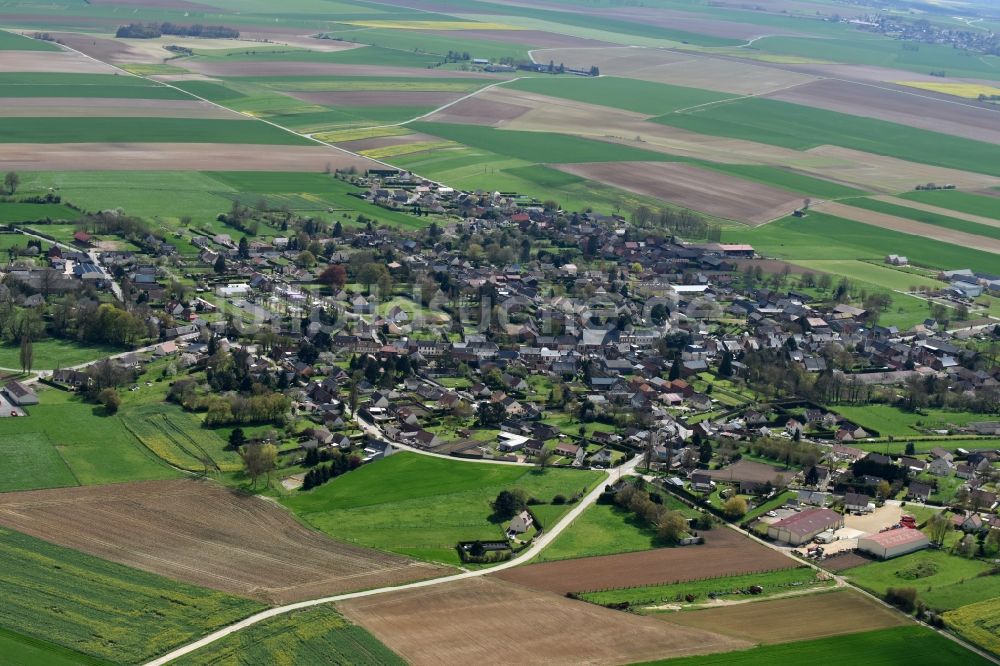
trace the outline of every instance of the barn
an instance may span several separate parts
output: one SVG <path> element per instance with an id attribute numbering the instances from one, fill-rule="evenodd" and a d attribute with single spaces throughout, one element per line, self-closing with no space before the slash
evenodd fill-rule
<path id="1" fill-rule="evenodd" d="M 768 536 L 774 540 L 796 546 L 806 543 L 822 532 L 829 530 L 835 530 L 844 527 L 844 517 L 840 514 L 829 509 L 821 508 L 806 509 L 801 512 L 778 521 L 768 526 Z"/>
<path id="2" fill-rule="evenodd" d="M 883 560 L 888 559 L 926 548 L 930 543 L 928 537 L 917 529 L 900 528 L 883 532 L 866 535 L 859 538 L 858 543 L 858 549 Z"/>

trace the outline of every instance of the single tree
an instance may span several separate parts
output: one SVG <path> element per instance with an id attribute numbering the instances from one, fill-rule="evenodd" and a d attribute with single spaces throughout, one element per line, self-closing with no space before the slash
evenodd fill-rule
<path id="1" fill-rule="evenodd" d="M 259 477 L 266 474 L 269 476 L 270 472 L 275 468 L 277 453 L 277 449 L 273 444 L 268 443 L 264 444 L 248 444 L 241 449 L 240 454 L 244 464 L 246 474 L 250 477 L 255 488 Z"/>
<path id="2" fill-rule="evenodd" d="M 504 490 L 500 492 L 492 504 L 495 516 L 501 520 L 508 520 L 512 518 L 521 511 L 525 509 L 527 505 L 527 497 L 523 490 L 515 489 L 511 490 Z"/>
<path id="3" fill-rule="evenodd" d="M 927 527 L 931 541 L 939 545 L 943 544 L 946 537 L 952 526 L 951 521 L 946 513 L 942 511 L 931 516 L 927 523 Z"/>
<path id="4" fill-rule="evenodd" d="M 121 404 L 121 399 L 117 391 L 113 388 L 104 388 L 98 395 L 98 400 L 104 407 L 107 414 L 116 414 Z"/>
<path id="5" fill-rule="evenodd" d="M 742 497 L 738 496 L 733 496 L 726 501 L 723 507 L 723 511 L 726 516 L 732 519 L 735 519 L 741 517 L 747 513 L 748 507 L 746 500 Z"/>
<path id="6" fill-rule="evenodd" d="M 12 195 L 16 192 L 20 182 L 20 177 L 15 171 L 11 171 L 6 173 L 4 180 L 4 184 L 7 194 Z"/>
<path id="7" fill-rule="evenodd" d="M 31 339 L 28 335 L 21 336 L 20 353 L 20 361 L 22 372 L 28 372 L 31 370 L 33 363 L 33 344 Z"/>
<path id="8" fill-rule="evenodd" d="M 224 256 L 220 254 L 216 260 L 213 267 L 215 273 L 221 275 L 226 272 L 227 268 L 226 262 Z"/>
<path id="9" fill-rule="evenodd" d="M 236 427 L 238 428 L 233 429 L 228 439 L 228 445 L 231 450 L 239 450 L 246 442 L 246 437 L 242 428 Z"/>
<path id="10" fill-rule="evenodd" d="M 347 280 L 347 276 L 346 269 L 341 264 L 332 264 L 325 268 L 317 278 L 317 281 L 331 289 L 343 287 Z"/>
<path id="11" fill-rule="evenodd" d="M 658 527 L 658 535 L 661 540 L 668 543 L 677 543 L 685 534 L 688 527 L 687 521 L 681 513 L 677 511 L 667 511 L 661 518 Z"/>

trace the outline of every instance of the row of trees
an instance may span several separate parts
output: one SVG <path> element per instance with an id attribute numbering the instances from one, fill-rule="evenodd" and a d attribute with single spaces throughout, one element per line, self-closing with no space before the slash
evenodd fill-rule
<path id="1" fill-rule="evenodd" d="M 175 24 L 168 22 L 157 24 L 144 24 L 136 23 L 120 26 L 116 32 L 116 37 L 121 38 L 144 39 L 153 39 L 165 35 L 185 36 L 189 37 L 235 39 L 239 37 L 239 31 L 221 25 L 209 26 L 198 24 L 188 26 Z"/>
<path id="2" fill-rule="evenodd" d="M 321 452 L 317 449 L 312 449 L 306 453 L 304 464 L 313 467 L 306 473 L 301 489 L 305 491 L 320 485 L 340 475 L 353 470 L 361 466 L 362 462 L 359 456 L 338 451 L 329 452 L 325 450 Z M 323 456 L 331 461 L 327 464 L 318 464 Z"/>

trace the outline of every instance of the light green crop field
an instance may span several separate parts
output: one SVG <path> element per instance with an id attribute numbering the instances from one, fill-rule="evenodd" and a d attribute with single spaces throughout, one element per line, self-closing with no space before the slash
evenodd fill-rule
<path id="1" fill-rule="evenodd" d="M 798 37 L 764 37 L 753 44 L 754 49 L 764 53 L 787 56 L 796 56 L 842 63 L 883 66 L 925 74 L 931 71 L 943 72 L 950 77 L 964 77 L 994 80 L 1000 79 L 1000 57 L 979 54 L 942 44 L 919 44 L 917 49 L 907 48 L 911 43 L 855 31 L 838 34 L 838 39 L 814 39 Z"/>
<path id="2" fill-rule="evenodd" d="M 0 50 L 33 51 L 59 51 L 60 49 L 56 44 L 46 41 L 29 38 L 12 32 L 0 30 Z"/>
<path id="3" fill-rule="evenodd" d="M 221 60 L 226 62 L 243 61 L 282 61 L 305 62 L 324 62 L 348 65 L 372 65 L 422 68 L 442 62 L 441 57 L 393 48 L 386 48 L 371 46 L 363 46 L 353 49 L 330 52 L 309 51 L 298 49 L 290 49 L 286 51 L 268 50 L 264 51 L 231 53 L 227 55 L 213 57 L 206 55 L 198 56 L 203 60 Z"/>
<path id="4" fill-rule="evenodd" d="M 916 162 L 1000 176 L 1000 163 L 995 159 L 996 147 L 990 144 L 913 128 L 889 122 L 762 98 L 744 98 L 739 100 L 705 107 L 681 113 L 668 114 L 655 118 L 657 122 L 699 133 L 741 139 L 802 150 L 828 144 Z"/>
<path id="5" fill-rule="evenodd" d="M 528 59 L 528 51 L 537 46 L 522 43 L 515 31 L 510 32 L 510 40 L 480 39 L 463 38 L 445 34 L 443 35 L 420 30 L 367 29 L 359 30 L 354 25 L 341 30 L 335 30 L 327 33 L 330 37 L 377 46 L 383 46 L 408 52 L 446 56 L 449 51 L 470 53 L 472 57 L 496 60 L 508 58 Z"/>
<path id="6" fill-rule="evenodd" d="M 865 589 L 881 595 L 890 587 L 912 587 L 917 589 L 919 597 L 933 609 L 947 610 L 988 599 L 1000 593 L 1000 580 L 978 577 L 990 569 L 990 565 L 983 561 L 966 559 L 943 551 L 925 550 L 882 562 L 875 562 L 847 570 L 844 574 L 851 582 Z"/>
<path id="7" fill-rule="evenodd" d="M 929 452 L 938 447 L 948 451 L 953 451 L 958 448 L 963 448 L 969 451 L 984 450 L 995 450 L 1000 448 L 1000 439 L 964 439 L 959 438 L 913 439 L 915 453 L 920 454 Z M 854 446 L 866 451 L 873 451 L 886 454 L 900 455 L 904 453 L 907 443 L 912 439 L 898 439 L 893 442 L 863 442 L 855 443 Z"/>
<path id="8" fill-rule="evenodd" d="M 48 437 L 43 433 L 21 433 L 6 435 L 0 438 L 0 454 L 6 462 L 4 471 L 0 475 L 0 492 L 69 486 L 78 485 L 72 472 Z"/>
<path id="9" fill-rule="evenodd" d="M 900 254 L 908 257 L 912 263 L 927 267 L 946 270 L 964 268 L 987 272 L 996 271 L 996 255 L 991 253 L 888 230 L 817 212 L 810 212 L 806 218 L 789 217 L 753 229 L 727 228 L 723 230 L 723 242 L 750 243 L 764 255 L 792 260 L 833 259 L 863 259 L 882 260 L 887 254 Z"/>
<path id="10" fill-rule="evenodd" d="M 68 123 L 65 118 L 39 117 L 7 117 L 0 126 L 0 143 L 12 143 L 167 142 L 198 143 L 238 143 L 272 145 L 315 145 L 311 141 L 262 122 L 250 120 L 196 119 L 188 118 L 96 117 L 79 117 Z"/>
<path id="11" fill-rule="evenodd" d="M 84 402 L 73 394 L 53 389 L 45 389 L 38 392 L 40 404 L 28 407 L 28 417 L 0 419 L 0 440 L 16 437 L 29 437 L 53 447 L 69 467 L 76 484 L 93 485 L 132 481 L 173 478 L 181 475 L 143 447 L 124 427 L 118 416 L 104 416 L 102 407 Z M 9 486 L 24 481 L 25 473 L 5 465 L 0 471 L 0 485 Z"/>
<path id="12" fill-rule="evenodd" d="M 189 654 L 175 662 L 179 666 L 206 666 L 220 664 L 235 666 L 257 666 L 263 664 L 294 664 L 298 666 L 324 666 L 328 664 L 340 664 L 356 666 L 402 666 L 406 663 L 361 627 L 352 624 L 330 606 L 320 606 L 286 614 L 252 626 Z"/>
<path id="13" fill-rule="evenodd" d="M 506 465 L 471 464 L 406 453 L 398 453 L 388 458 L 337 478 L 311 491 L 298 493 L 280 500 L 310 525 L 336 538 L 422 559 L 454 564 L 460 563 L 455 547 L 458 541 L 500 539 L 506 524 L 491 520 L 491 502 L 501 490 L 519 488 L 542 501 L 550 502 L 557 493 L 569 497 L 582 490 L 591 488 L 603 475 L 597 472 L 557 469 L 540 470 Z M 570 509 L 571 505 L 540 504 L 530 507 L 543 526 L 550 525 Z"/>
<path id="14" fill-rule="evenodd" d="M 993 598 L 989 600 L 965 606 L 949 612 L 944 615 L 947 626 L 956 631 L 964 638 L 995 654 L 1000 654 L 1000 599 Z"/>
<path id="15" fill-rule="evenodd" d="M 846 259 L 842 260 L 794 260 L 795 264 L 814 270 L 842 276 L 854 281 L 865 282 L 892 290 L 907 291 L 914 286 L 935 289 L 943 288 L 944 284 L 940 281 L 920 275 L 903 271 L 886 266 L 863 261 Z"/>
<path id="16" fill-rule="evenodd" d="M 1000 219 L 1000 197 L 976 194 L 957 190 L 937 190 L 935 191 L 915 191 L 902 194 L 900 197 L 906 199 L 936 206 L 964 213 Z"/>
<path id="17" fill-rule="evenodd" d="M 648 662 L 641 666 L 772 666 L 776 664 L 794 664 L 813 663 L 828 666 L 853 666 L 861 662 L 869 666 L 941 666 L 945 665 L 984 666 L 992 663 L 928 628 L 917 626 L 900 627 L 813 640 L 799 641 L 784 644 L 763 646 L 747 650 L 726 653 Z"/>
<path id="18" fill-rule="evenodd" d="M 849 205 L 912 220 L 931 225 L 995 239 L 1000 239 L 1000 228 L 966 220 L 873 199 L 861 198 L 847 199 L 843 202 Z"/>
<path id="19" fill-rule="evenodd" d="M 181 583 L 64 548 L 4 528 L 0 533 L 0 561 L 4 574 L 0 579 L 0 593 L 5 601 L 0 606 L 0 628 L 47 641 L 102 659 L 123 663 L 137 663 L 162 653 L 262 609 L 257 602 Z"/>
<path id="20" fill-rule="evenodd" d="M 729 94 L 700 89 L 608 76 L 589 78 L 574 76 L 550 76 L 546 77 L 520 79 L 504 86 L 509 88 L 598 105 L 610 106 L 647 115 L 654 116 L 734 97 Z"/>
<path id="21" fill-rule="evenodd" d="M 226 449 L 227 443 L 215 431 L 203 429 L 200 418 L 173 404 L 155 403 L 122 411 L 121 417 L 124 427 L 152 452 L 175 467 L 195 472 L 203 471 L 207 468 L 223 472 L 240 471 L 244 467 L 237 452 Z"/>
<path id="22" fill-rule="evenodd" d="M 553 163 L 610 162 L 623 161 L 676 161 L 671 156 L 626 146 L 554 133 L 504 130 L 478 126 L 441 123 L 416 122 L 408 124 L 412 129 L 501 155 L 540 164 Z"/>
<path id="23" fill-rule="evenodd" d="M 112 662 L 100 659 L 39 639 L 31 637 L 4 629 L 0 629 L 0 653 L 6 666 L 109 666 Z"/>

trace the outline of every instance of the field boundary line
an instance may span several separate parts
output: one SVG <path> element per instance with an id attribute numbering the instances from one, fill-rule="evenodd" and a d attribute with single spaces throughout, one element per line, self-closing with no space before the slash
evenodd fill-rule
<path id="1" fill-rule="evenodd" d="M 211 633 L 198 640 L 173 650 L 168 653 L 146 663 L 145 666 L 161 666 L 219 640 L 231 634 L 269 619 L 305 608 L 336 602 L 388 593 L 433 586 L 487 575 L 523 564 L 534 558 L 565 529 L 603 494 L 605 485 L 612 480 L 612 471 L 605 471 L 605 478 L 597 483 L 594 488 L 551 528 L 535 539 L 530 547 L 522 551 L 520 555 L 491 568 L 475 570 L 401 585 L 390 586 L 314 599 L 281 606 L 265 610 Z M 622 466 L 621 471 L 630 472 L 640 460 L 636 458 Z"/>

